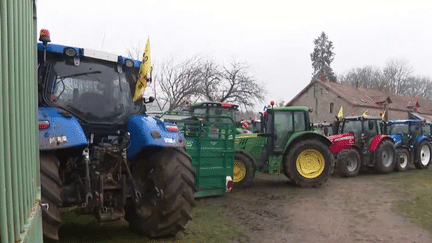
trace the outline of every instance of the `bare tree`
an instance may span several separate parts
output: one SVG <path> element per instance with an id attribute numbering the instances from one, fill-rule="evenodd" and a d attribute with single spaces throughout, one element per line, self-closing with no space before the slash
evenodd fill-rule
<path id="1" fill-rule="evenodd" d="M 387 63 L 385 68 L 383 70 L 383 76 L 384 82 L 386 82 L 389 86 L 390 93 L 391 92 L 397 94 L 404 94 L 404 88 L 408 87 L 407 86 L 409 77 L 411 76 L 412 70 L 408 65 L 406 61 L 398 59 L 394 59 L 396 60 L 391 60 Z"/>
<path id="2" fill-rule="evenodd" d="M 244 63 L 233 61 L 229 67 L 223 67 L 219 68 L 219 66 L 212 63 L 207 63 L 202 70 L 204 72 L 201 76 L 203 85 L 203 94 L 205 99 L 209 101 L 229 102 L 241 105 L 247 109 L 253 107 L 253 101 L 263 101 L 267 91 L 263 85 L 258 83 L 254 77 L 249 72 L 249 66 Z"/>
<path id="3" fill-rule="evenodd" d="M 188 101 L 194 102 L 199 98 L 202 88 L 199 78 L 201 71 L 202 62 L 200 58 L 195 57 L 182 62 L 177 62 L 174 58 L 164 63 L 158 68 L 156 68 L 154 74 L 155 86 L 156 86 L 154 91 L 157 104 L 160 110 L 166 110 L 164 109 L 173 110 L 184 107 Z M 158 91 L 159 88 L 161 92 Z"/>
<path id="4" fill-rule="evenodd" d="M 362 68 L 355 68 L 349 71 L 344 75 L 339 75 L 339 79 L 342 83 L 349 84 L 357 88 L 361 86 L 362 87 L 375 89 L 383 91 L 388 91 L 388 86 L 383 80 L 383 75 L 381 69 L 375 67 L 367 66 Z"/>

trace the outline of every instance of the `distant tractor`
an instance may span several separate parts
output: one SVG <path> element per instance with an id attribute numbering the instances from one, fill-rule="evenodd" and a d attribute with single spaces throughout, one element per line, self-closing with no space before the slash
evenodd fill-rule
<path id="1" fill-rule="evenodd" d="M 331 144 L 330 140 L 319 132 L 313 132 L 310 123 L 308 107 L 293 106 L 289 107 L 269 108 L 260 120 L 263 133 L 245 133 L 239 127 L 235 139 L 234 171 L 233 176 L 234 186 L 246 186 L 252 184 L 257 169 L 273 174 L 279 174 L 281 169 L 286 176 L 298 186 L 307 187 L 311 186 L 316 187 L 321 185 L 327 180 L 330 175 L 332 160 L 329 148 Z M 191 112 L 197 114 L 224 115 L 232 118 L 233 122 L 235 121 L 235 113 L 237 110 L 237 106 L 232 104 L 212 102 L 205 102 L 191 105 Z"/>
<path id="2" fill-rule="evenodd" d="M 359 116 L 345 117 L 340 122 L 339 130 L 338 134 L 332 135 L 328 137 L 333 143 L 331 147 L 331 153 L 336 155 L 337 160 L 336 165 L 336 169 L 341 176 L 348 177 L 353 177 L 357 175 L 362 167 L 374 167 L 378 172 L 385 173 L 389 173 L 395 168 L 396 160 L 395 149 L 393 140 L 389 135 L 385 135 L 382 127 L 381 118 L 375 118 Z"/>
<path id="3" fill-rule="evenodd" d="M 407 171 L 409 163 L 413 163 L 417 169 L 425 169 L 430 165 L 432 157 L 431 155 L 430 132 L 430 125 L 425 123 L 425 121 L 417 119 L 413 119 L 411 120 L 391 120 L 385 123 L 385 127 L 386 133 L 392 137 L 396 147 L 396 156 L 397 160 L 396 165 L 396 171 Z"/>

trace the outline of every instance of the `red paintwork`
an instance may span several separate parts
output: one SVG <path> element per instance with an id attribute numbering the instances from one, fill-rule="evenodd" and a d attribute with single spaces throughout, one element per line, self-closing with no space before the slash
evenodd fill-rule
<path id="1" fill-rule="evenodd" d="M 330 147 L 330 151 L 332 154 L 336 154 L 340 152 L 345 149 L 350 149 L 355 143 L 354 134 L 352 133 L 345 133 L 343 134 L 337 134 L 329 136 L 328 135 L 328 139 L 332 142 L 332 145 Z"/>
<path id="2" fill-rule="evenodd" d="M 383 139 L 388 137 L 389 138 L 391 137 L 388 135 L 382 135 L 378 134 L 380 135 L 376 135 L 373 139 L 369 147 L 369 151 L 374 151 L 376 150 Z"/>

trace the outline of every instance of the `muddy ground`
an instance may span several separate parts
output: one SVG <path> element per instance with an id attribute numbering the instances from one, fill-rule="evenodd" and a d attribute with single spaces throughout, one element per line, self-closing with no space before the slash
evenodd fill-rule
<path id="1" fill-rule="evenodd" d="M 395 208 L 396 200 L 403 195 L 399 192 L 400 181 L 389 180 L 388 175 L 382 175 L 371 172 L 366 172 L 357 177 L 351 178 L 332 177 L 320 188 L 299 188 L 295 187 L 282 177 L 278 177 L 261 174 L 257 175 L 254 187 L 243 190 L 237 190 L 227 195 L 223 199 L 235 222 L 245 228 L 248 233 L 234 238 L 228 241 L 235 242 L 432 242 L 432 234 L 415 223 L 397 214 Z"/>
<path id="2" fill-rule="evenodd" d="M 171 238 L 152 240 L 131 233 L 126 222 L 121 222 L 105 225 L 100 225 L 90 216 L 76 216 L 70 214 L 63 218 L 64 225 L 60 230 L 61 242 L 71 243 L 80 242 L 111 242 L 115 243 L 150 242 L 232 242 L 236 243 L 257 242 L 297 242 L 301 243 L 316 242 L 412 242 L 427 243 L 432 242 L 432 234 L 418 224 L 398 214 L 396 209 L 401 198 L 410 204 L 422 201 L 411 197 L 402 189 L 405 180 L 419 176 L 418 171 L 415 170 L 401 174 L 393 173 L 389 175 L 382 175 L 371 171 L 363 173 L 354 178 L 344 178 L 333 176 L 321 188 L 299 188 L 293 185 L 283 175 L 277 176 L 258 173 L 254 185 L 246 189 L 236 189 L 224 196 L 197 199 L 197 206 L 194 211 L 194 219 L 187 225 L 186 230 Z M 431 211 L 432 207 L 424 207 L 420 206 L 415 209 Z M 424 177 L 429 178 L 430 173 L 425 173 Z"/>

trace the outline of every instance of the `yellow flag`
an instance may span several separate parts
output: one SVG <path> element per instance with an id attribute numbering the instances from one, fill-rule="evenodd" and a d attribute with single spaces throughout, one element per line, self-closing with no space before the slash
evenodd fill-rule
<path id="1" fill-rule="evenodd" d="M 384 119 L 386 111 L 386 110 L 385 108 L 382 114 L 381 119 Z"/>
<path id="2" fill-rule="evenodd" d="M 343 107 L 341 106 L 337 116 L 339 119 L 343 118 Z"/>
<path id="3" fill-rule="evenodd" d="M 368 115 L 367 112 L 369 111 L 367 110 L 364 112 L 363 112 L 362 116 L 365 117 L 369 116 Z"/>
<path id="4" fill-rule="evenodd" d="M 144 53 L 143 52 L 143 57 L 141 65 L 139 70 L 139 74 L 137 80 L 135 91 L 133 99 L 134 102 L 140 98 L 145 90 L 145 89 L 147 85 L 147 80 L 149 79 L 150 75 L 151 64 L 150 51 L 150 43 L 148 38 L 147 41 Z"/>

